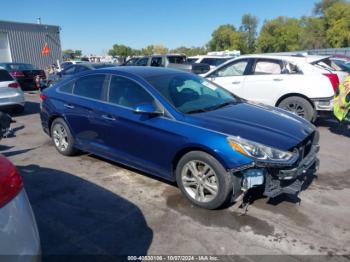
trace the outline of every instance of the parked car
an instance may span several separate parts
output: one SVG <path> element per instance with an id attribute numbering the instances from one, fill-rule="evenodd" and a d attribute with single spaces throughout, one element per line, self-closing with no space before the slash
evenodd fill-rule
<path id="1" fill-rule="evenodd" d="M 55 74 L 49 75 L 47 82 L 47 86 L 50 86 L 63 79 L 68 78 L 74 75 L 85 71 L 98 69 L 99 68 L 114 67 L 117 65 L 113 64 L 93 63 L 83 62 L 85 63 L 80 63 L 71 65 L 62 71 Z"/>
<path id="2" fill-rule="evenodd" d="M 347 72 L 349 75 L 350 71 L 350 60 L 344 58 L 332 57 L 331 56 L 330 60 L 332 64 L 331 64 L 333 68 L 337 70 L 341 70 Z"/>
<path id="3" fill-rule="evenodd" d="M 310 121 L 316 120 L 317 115 L 325 114 L 330 115 L 333 108 L 333 97 L 339 82 L 337 75 L 321 68 L 317 68 L 301 57 L 262 55 L 246 55 L 231 60 L 203 75 L 208 79 L 222 86 L 231 92 L 245 99 L 281 108 L 292 112 Z"/>
<path id="4" fill-rule="evenodd" d="M 125 63 L 121 64 L 123 66 L 134 66 L 139 59 L 143 57 L 139 57 L 139 56 L 137 57 L 133 57 L 127 60 Z"/>
<path id="5" fill-rule="evenodd" d="M 197 74 L 203 74 L 209 71 L 211 69 L 210 68 L 209 64 L 199 63 L 193 64 L 189 64 L 185 55 L 177 54 L 168 54 L 166 55 L 155 55 L 142 57 L 136 60 L 132 65 L 135 66 L 144 66 L 161 67 L 172 68 L 190 72 Z"/>
<path id="6" fill-rule="evenodd" d="M 204 55 L 201 55 L 197 56 L 187 57 L 187 63 L 192 64 L 197 63 L 201 63 L 208 64 L 210 67 L 210 69 L 216 68 L 216 67 L 233 58 L 232 56 L 220 56 Z"/>
<path id="7" fill-rule="evenodd" d="M 219 207 L 228 200 L 255 186 L 265 187 L 264 195 L 274 197 L 285 192 L 296 194 L 301 190 L 303 174 L 317 165 L 318 134 L 314 126 L 307 121 L 289 112 L 273 107 L 246 102 L 217 85 L 193 74 L 171 69 L 144 67 L 117 67 L 90 71 L 61 82 L 43 92 L 41 96 L 41 120 L 44 131 L 50 136 L 58 152 L 67 156 L 75 154 L 77 149 L 110 159 L 177 183 L 184 195 L 193 203 L 204 208 L 214 209 Z"/>
<path id="8" fill-rule="evenodd" d="M 18 171 L 12 163 L 0 154 L 0 239 L 0 253 L 5 261 L 40 261 L 41 250 L 40 245 L 40 241 L 36 221 L 25 191 L 23 187 L 23 183 Z M 6 260 L 7 255 L 16 256 L 16 259 Z"/>
<path id="9" fill-rule="evenodd" d="M 60 71 L 61 71 L 69 67 L 69 66 L 78 64 L 85 63 L 85 61 L 77 61 L 73 60 L 71 61 L 66 61 L 60 64 Z"/>
<path id="10" fill-rule="evenodd" d="M 44 70 L 39 69 L 34 66 L 30 64 L 22 63 L 0 63 L 0 69 L 1 67 L 7 70 L 17 81 L 20 85 L 23 91 L 24 90 L 38 90 L 41 82 L 46 82 L 46 75 Z"/>
<path id="11" fill-rule="evenodd" d="M 25 101 L 24 95 L 20 85 L 5 69 L 0 69 L 0 109 L 3 110 L 8 109 L 12 109 L 19 113 L 24 111 Z"/>
<path id="12" fill-rule="evenodd" d="M 320 56 L 322 57 L 314 56 L 310 56 L 312 57 L 307 60 L 309 60 L 311 64 L 328 71 L 330 73 L 337 74 L 339 81 L 340 82 L 344 82 L 346 78 L 349 74 L 341 68 L 336 65 L 331 59 L 330 56 Z"/>

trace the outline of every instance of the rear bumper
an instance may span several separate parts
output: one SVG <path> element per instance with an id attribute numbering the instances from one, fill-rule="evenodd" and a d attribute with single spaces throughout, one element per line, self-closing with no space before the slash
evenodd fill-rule
<path id="1" fill-rule="evenodd" d="M 4 97 L 0 97 L 0 107 L 20 106 L 24 106 L 25 104 L 25 100 L 24 95 L 22 91 L 17 91 L 19 92 L 14 92 L 14 93 L 8 96 Z"/>
<path id="2" fill-rule="evenodd" d="M 334 102 L 334 98 L 332 95 L 331 97 L 325 98 L 316 98 L 312 99 L 312 101 L 314 105 L 316 111 L 320 112 L 324 112 L 324 111 L 328 112 L 333 111 Z"/>
<path id="3" fill-rule="evenodd" d="M 14 257 L 19 258 L 14 261 L 40 261 L 41 249 L 39 236 L 36 222 L 30 205 L 25 191 L 23 189 L 13 200 L 0 209 L 0 255 L 3 256 Z"/>

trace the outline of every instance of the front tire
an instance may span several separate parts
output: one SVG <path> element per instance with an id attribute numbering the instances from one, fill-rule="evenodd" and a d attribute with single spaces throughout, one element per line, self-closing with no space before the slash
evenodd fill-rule
<path id="1" fill-rule="evenodd" d="M 286 110 L 296 114 L 301 117 L 311 122 L 315 120 L 315 114 L 316 114 L 315 110 L 310 102 L 305 99 L 301 97 L 295 96 L 291 96 L 284 99 L 279 103 L 278 107 Z"/>
<path id="2" fill-rule="evenodd" d="M 241 185 L 233 185 L 233 175 L 228 172 L 215 158 L 205 152 L 197 151 L 193 151 L 184 155 L 177 164 L 176 175 L 177 184 L 184 195 L 194 204 L 203 208 L 210 209 L 217 209 L 231 199 L 234 186 L 238 187 Z"/>
<path id="3" fill-rule="evenodd" d="M 51 126 L 51 137 L 57 151 L 61 154 L 66 156 L 70 156 L 74 155 L 78 152 L 77 151 L 74 147 L 74 139 L 65 121 L 61 118 L 56 118 L 53 122 Z"/>

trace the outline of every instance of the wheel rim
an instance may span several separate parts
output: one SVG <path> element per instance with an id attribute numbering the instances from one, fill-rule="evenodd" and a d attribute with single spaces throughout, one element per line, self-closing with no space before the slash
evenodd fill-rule
<path id="1" fill-rule="evenodd" d="M 69 144 L 68 141 L 68 137 L 67 132 L 65 128 L 62 124 L 56 124 L 53 129 L 53 138 L 55 145 L 60 151 L 64 151 L 68 148 Z"/>
<path id="2" fill-rule="evenodd" d="M 212 200 L 216 197 L 218 193 L 219 187 L 217 176 L 214 170 L 207 164 L 201 161 L 194 160 L 187 163 L 183 168 L 181 175 L 182 183 L 187 194 L 193 199 L 199 202 L 203 203 L 208 202 Z"/>
<path id="3" fill-rule="evenodd" d="M 284 106 L 284 110 L 285 109 L 304 118 L 305 118 L 305 110 L 303 106 L 296 102 L 290 102 Z"/>

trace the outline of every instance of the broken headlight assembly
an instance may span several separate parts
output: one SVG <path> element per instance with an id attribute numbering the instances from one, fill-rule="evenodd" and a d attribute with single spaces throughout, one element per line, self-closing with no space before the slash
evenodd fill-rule
<path id="1" fill-rule="evenodd" d="M 271 147 L 261 144 L 248 140 L 238 137 L 228 137 L 227 140 L 232 149 L 242 154 L 252 158 L 257 162 L 266 163 L 287 164 L 291 164 L 295 162 L 299 157 L 298 153 L 284 151 Z"/>

